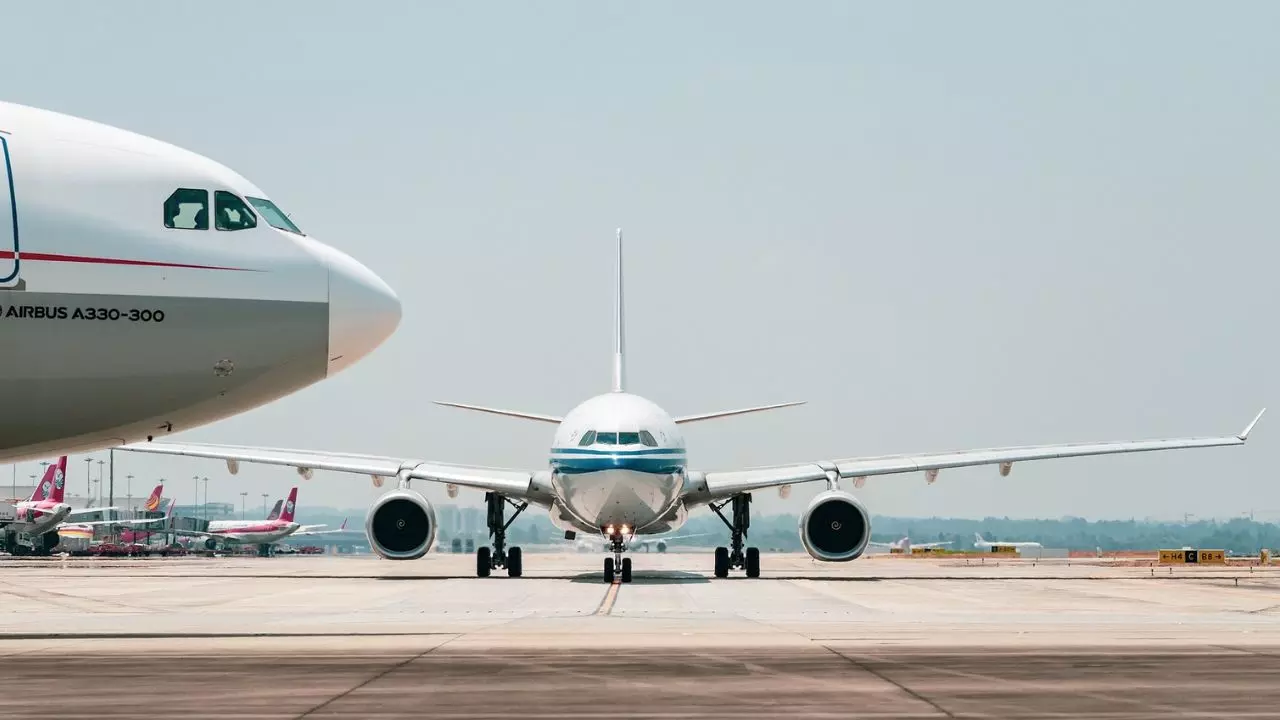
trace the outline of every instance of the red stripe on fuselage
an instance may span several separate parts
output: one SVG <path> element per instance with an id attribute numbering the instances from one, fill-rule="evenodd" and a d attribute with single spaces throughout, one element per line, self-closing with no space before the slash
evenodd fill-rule
<path id="1" fill-rule="evenodd" d="M 52 262 L 136 266 L 212 270 L 251 272 L 259 272 L 258 270 L 232 267 L 126 259 L 118 258 L 107 258 L 47 253 L 22 252 L 17 255 L 20 260 L 40 262 Z M 9 250 L 2 250 L 0 254 L 0 259 L 14 259 L 15 253 Z"/>

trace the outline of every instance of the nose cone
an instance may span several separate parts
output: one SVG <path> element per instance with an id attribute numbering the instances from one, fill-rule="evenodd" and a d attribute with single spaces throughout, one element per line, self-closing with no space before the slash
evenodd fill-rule
<path id="1" fill-rule="evenodd" d="M 393 290 L 380 278 L 365 266 L 341 252 L 334 250 L 329 253 L 329 346 L 327 375 L 331 376 L 361 359 L 383 343 L 396 329 L 401 318 L 401 304 Z"/>

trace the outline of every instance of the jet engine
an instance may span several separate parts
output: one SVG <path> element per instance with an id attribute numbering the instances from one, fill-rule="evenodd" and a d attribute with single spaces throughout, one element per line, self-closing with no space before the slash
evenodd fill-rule
<path id="1" fill-rule="evenodd" d="M 437 530 L 436 518 L 433 506 L 420 494 L 411 490 L 395 490 L 380 497 L 368 512 L 366 523 L 366 534 L 374 551 L 383 558 L 395 560 L 411 560 L 420 558 L 428 552 L 434 542 Z"/>
<path id="2" fill-rule="evenodd" d="M 829 490 L 816 495 L 800 518 L 799 525 L 800 538 L 807 552 L 816 560 L 840 562 L 852 560 L 864 553 L 871 535 L 870 516 L 866 509 L 853 495 L 837 490 Z"/>

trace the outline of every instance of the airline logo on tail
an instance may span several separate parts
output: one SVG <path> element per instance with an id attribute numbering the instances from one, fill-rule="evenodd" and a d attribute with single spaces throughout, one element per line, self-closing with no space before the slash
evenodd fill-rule
<path id="1" fill-rule="evenodd" d="M 296 499 L 298 488 L 293 486 L 278 519 L 285 522 L 293 522 L 295 509 Z"/>
<path id="2" fill-rule="evenodd" d="M 282 506 L 284 501 L 281 499 L 276 501 L 270 513 L 266 519 L 269 520 L 275 520 L 280 517 Z"/>
<path id="3" fill-rule="evenodd" d="M 148 498 L 143 507 L 147 511 L 155 511 L 159 509 L 162 498 L 163 485 L 159 483 Z"/>
<path id="4" fill-rule="evenodd" d="M 64 501 L 65 473 L 67 456 L 62 456 L 47 468 L 40 482 L 33 491 L 29 499 L 30 502 L 49 501 L 60 503 Z"/>

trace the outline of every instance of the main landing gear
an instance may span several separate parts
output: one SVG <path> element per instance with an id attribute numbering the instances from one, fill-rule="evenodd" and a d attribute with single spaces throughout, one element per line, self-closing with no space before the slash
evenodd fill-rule
<path id="1" fill-rule="evenodd" d="M 632 563 L 631 558 L 624 558 L 622 554 L 626 548 L 622 532 L 616 532 L 608 536 L 613 557 L 606 557 L 604 561 L 604 581 L 608 584 L 614 583 L 615 579 L 619 579 L 623 583 L 630 583 L 632 579 Z"/>
<path id="2" fill-rule="evenodd" d="M 718 578 L 728 577 L 730 569 L 745 569 L 745 573 L 748 578 L 758 578 L 760 574 L 759 550 L 755 547 L 746 547 L 744 552 L 744 541 L 747 536 L 750 520 L 749 506 L 752 498 L 749 492 L 735 495 L 719 504 L 711 503 L 710 507 L 721 519 L 731 531 L 731 548 L 717 547 L 715 551 L 714 575 Z M 726 517 L 722 510 L 726 505 L 731 506 L 732 521 Z"/>
<path id="3" fill-rule="evenodd" d="M 505 534 L 510 525 L 529 505 L 525 502 L 515 502 L 496 492 L 486 492 L 487 518 L 489 533 L 492 539 L 492 547 L 481 547 L 476 550 L 477 577 L 489 577 L 493 569 L 505 568 L 509 577 L 520 577 L 522 573 L 522 552 L 520 547 L 505 548 Z M 505 510 L 508 503 L 516 510 L 510 519 L 505 519 Z"/>

